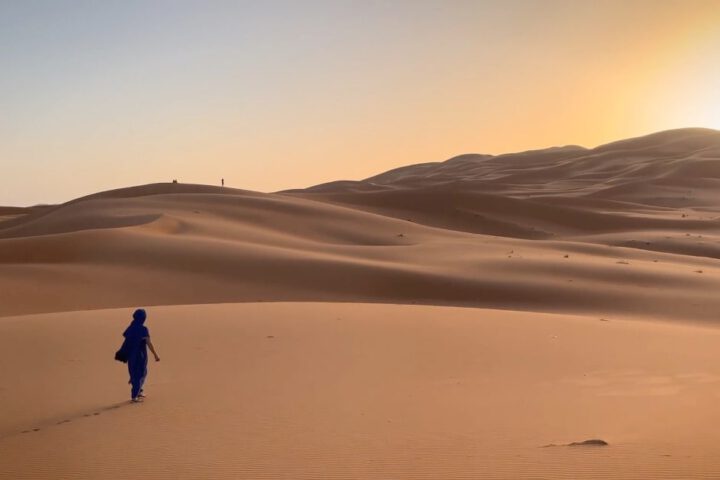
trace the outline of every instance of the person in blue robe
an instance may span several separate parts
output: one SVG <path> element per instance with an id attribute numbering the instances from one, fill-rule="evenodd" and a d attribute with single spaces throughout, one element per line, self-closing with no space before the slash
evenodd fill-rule
<path id="1" fill-rule="evenodd" d="M 140 402 L 144 400 L 143 385 L 147 376 L 147 366 L 148 362 L 147 349 L 149 347 L 156 361 L 160 359 L 151 341 L 148 328 L 144 325 L 147 315 L 145 309 L 137 309 L 133 314 L 133 320 L 123 334 L 125 338 L 123 346 L 126 355 L 131 387 L 131 400 L 134 402 Z"/>

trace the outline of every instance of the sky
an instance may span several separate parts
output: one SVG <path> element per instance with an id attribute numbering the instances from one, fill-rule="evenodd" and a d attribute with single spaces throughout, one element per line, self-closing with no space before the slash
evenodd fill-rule
<path id="1" fill-rule="evenodd" d="M 515 0 L 213 1 L 74 1 L 0 0 L 0 206 L 61 202 L 101 190 L 177 179 L 189 183 L 220 184 L 260 191 L 300 188 L 332 180 L 361 179 L 401 165 L 443 160 L 462 153 L 503 153 L 568 144 L 591 146 L 671 128 L 704 127 L 720 129 L 720 0 L 603 0 Z"/>

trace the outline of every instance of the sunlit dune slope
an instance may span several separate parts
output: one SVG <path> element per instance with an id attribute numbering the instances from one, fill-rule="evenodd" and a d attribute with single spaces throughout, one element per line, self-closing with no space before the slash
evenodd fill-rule
<path id="1" fill-rule="evenodd" d="M 712 320 L 720 304 L 715 294 L 720 284 L 720 222 L 713 173 L 719 160 L 720 133 L 708 130 L 681 130 L 607 145 L 590 150 L 572 146 L 504 156 L 464 156 L 442 163 L 407 167 L 360 182 L 340 182 L 303 191 L 269 194 L 200 185 L 156 184 L 105 192 L 0 221 L 0 315 L 143 305 L 290 300 L 406 303 L 475 306 L 520 310 Z"/>
<path id="2" fill-rule="evenodd" d="M 657 480 L 715 479 L 720 468 L 717 452 L 719 411 L 717 407 L 720 366 L 716 360 L 720 330 L 673 323 L 627 321 L 616 317 L 606 323 L 590 317 L 430 306 L 320 303 L 231 304 L 159 307 L 149 309 L 149 326 L 162 360 L 150 365 L 144 404 L 128 403 L 127 368 L 111 359 L 132 309 L 71 312 L 0 318 L 0 375 L 8 388 L 0 389 L 0 480 L 48 479 L 102 480 L 127 479 L 340 479 L 605 480 L 610 479 Z M 561 445 L 596 438 L 609 442 L 605 447 L 569 447 Z"/>

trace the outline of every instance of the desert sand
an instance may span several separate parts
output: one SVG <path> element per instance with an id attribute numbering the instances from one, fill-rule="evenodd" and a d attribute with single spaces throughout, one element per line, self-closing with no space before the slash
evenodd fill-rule
<path id="1" fill-rule="evenodd" d="M 343 181 L 273 194 L 199 185 L 156 184 L 103 192 L 56 206 L 0 209 L 0 423 L 0 478 L 126 478 L 131 458 L 134 478 L 428 478 L 720 478 L 716 421 L 720 382 L 718 312 L 720 308 L 720 131 L 686 128 L 591 148 L 572 146 L 497 156 L 465 155 L 442 162 L 407 166 L 361 181 Z M 148 307 L 150 328 L 163 361 L 150 365 L 147 402 L 131 406 L 124 366 L 111 359 L 134 307 Z M 608 446 L 566 446 L 591 439 L 605 440 Z"/>
<path id="2" fill-rule="evenodd" d="M 143 405 L 127 403 L 126 369 L 111 358 L 131 310 L 120 309 L 0 318 L 0 366 L 3 380 L 0 442 L 2 478 L 249 478 L 435 478 L 561 478 L 717 478 L 720 367 L 717 360 L 720 331 L 713 328 L 617 319 L 605 322 L 589 317 L 450 307 L 316 303 L 279 303 L 162 307 L 150 309 L 149 326 L 162 360 L 151 365 Z M 607 447 L 545 447 L 596 438 L 609 442 Z"/>

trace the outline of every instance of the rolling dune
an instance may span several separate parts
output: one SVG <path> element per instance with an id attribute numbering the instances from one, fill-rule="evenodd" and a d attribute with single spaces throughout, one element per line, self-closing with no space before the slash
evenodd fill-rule
<path id="1" fill-rule="evenodd" d="M 720 302 L 714 294 L 720 284 L 717 262 L 684 254 L 697 252 L 688 245 L 698 239 L 679 234 L 670 235 L 674 253 L 648 252 L 644 242 L 617 247 L 618 237 L 610 237 L 605 246 L 595 237 L 580 241 L 553 235 L 542 241 L 470 233 L 472 214 L 457 215 L 458 231 L 428 226 L 443 213 L 419 192 L 414 202 L 419 212 L 417 222 L 293 196 L 234 192 L 228 195 L 201 193 L 165 194 L 120 198 L 114 195 L 70 203 L 0 230 L 2 277 L 0 312 L 7 314 L 147 305 L 256 301 L 324 301 L 441 304 L 589 314 L 628 314 L 712 321 Z M 628 241 L 640 238 L 651 229 L 638 232 L 638 219 L 615 215 L 616 224 L 602 214 L 589 217 L 586 232 L 617 232 L 620 224 L 633 229 Z M 510 198 L 506 224 L 493 226 L 509 235 L 524 225 L 514 214 L 543 221 L 540 211 L 549 211 L 545 224 L 552 224 L 552 208 L 541 207 L 527 213 Z M 645 223 L 667 234 L 678 220 L 650 217 Z M 567 231 L 580 234 L 581 214 L 563 220 Z M 699 228 L 715 221 L 687 220 L 687 225 L 709 237 L 708 229 Z"/>
<path id="2" fill-rule="evenodd" d="M 720 131 L 686 128 L 591 148 L 570 146 L 504 155 L 465 155 L 442 162 L 407 166 L 361 181 L 338 181 L 301 190 L 267 193 L 190 184 L 153 184 L 103 192 L 53 206 L 0 208 L 0 439 L 0 479 L 128 478 L 123 465 L 131 457 L 139 475 L 160 478 L 296 478 L 663 479 L 720 478 L 715 420 L 720 389 L 717 353 L 720 267 Z M 129 405 L 124 366 L 111 361 L 125 323 L 136 306 L 149 306 L 150 325 L 163 362 L 151 365 L 148 402 Z M 591 439 L 607 441 L 609 446 L 568 446 Z"/>
<path id="3" fill-rule="evenodd" d="M 103 192 L 57 206 L 40 209 L 0 222 L 0 315 L 148 305 L 269 301 L 322 301 L 436 304 L 599 315 L 619 314 L 713 322 L 718 306 L 720 231 L 719 191 L 720 132 L 692 129 L 661 133 L 589 149 L 574 146 L 498 156 L 467 155 L 439 163 L 405 167 L 359 182 L 340 182 L 299 191 L 270 194 L 201 185 L 157 184 Z"/>

